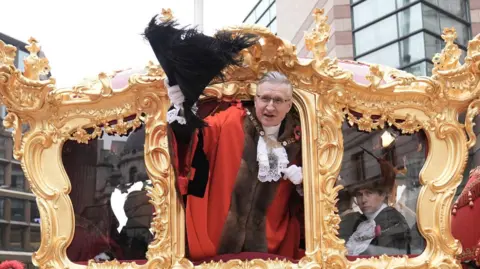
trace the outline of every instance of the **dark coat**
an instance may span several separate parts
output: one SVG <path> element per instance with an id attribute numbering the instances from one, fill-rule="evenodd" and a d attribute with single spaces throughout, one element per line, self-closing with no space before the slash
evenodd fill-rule
<path id="1" fill-rule="evenodd" d="M 392 207 L 386 207 L 376 216 L 375 221 L 376 225 L 380 225 L 381 229 L 380 235 L 379 235 L 371 241 L 370 246 L 360 255 L 380 255 L 384 254 L 393 255 L 397 255 L 410 254 L 410 229 L 403 215 L 394 208 Z M 358 219 L 354 227 L 354 231 L 356 230 L 359 224 L 367 219 L 365 215 L 362 215 L 362 217 Z"/>

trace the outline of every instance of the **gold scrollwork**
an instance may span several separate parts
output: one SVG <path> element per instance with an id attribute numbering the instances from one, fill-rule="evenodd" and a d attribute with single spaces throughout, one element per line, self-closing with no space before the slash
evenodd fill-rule
<path id="1" fill-rule="evenodd" d="M 453 42 L 456 36 L 454 29 L 446 29 L 442 36 L 446 42 L 445 48 L 435 59 L 434 75 L 430 77 L 417 77 L 399 70 L 383 66 L 331 59 L 326 56 L 330 28 L 323 10 L 314 9 L 315 28 L 304 36 L 307 46 L 313 53 L 314 59 L 302 60 L 297 57 L 295 45 L 279 38 L 262 26 L 246 25 L 224 28 L 232 31 L 256 33 L 262 40 L 242 53 L 244 65 L 224 70 L 226 81 L 215 80 L 206 89 L 204 98 L 215 98 L 227 101 L 234 99 L 248 99 L 255 95 L 257 79 L 270 70 L 277 70 L 286 74 L 295 88 L 294 101 L 302 118 L 305 217 L 306 233 L 306 255 L 297 263 L 281 260 L 265 260 L 210 262 L 196 266 L 185 257 L 184 212 L 176 193 L 174 174 L 170 165 L 166 117 L 170 104 L 163 82 L 165 75 L 161 67 L 149 61 L 146 70 L 131 75 L 123 87 L 114 89 L 111 82 L 122 73 L 100 73 L 96 78 L 70 88 L 57 89 L 53 78 L 40 81 L 40 76 L 49 69 L 48 60 L 39 58 L 40 47 L 35 39 L 28 40 L 30 54 L 25 60 L 25 72 L 21 72 L 12 66 L 15 53 L 11 46 L 0 43 L 0 95 L 9 112 L 3 126 L 14 129 L 14 156 L 20 160 L 26 176 L 37 199 L 41 217 L 41 246 L 31 259 L 41 268 L 86 268 L 68 260 L 65 250 L 73 239 L 75 217 L 69 195 L 71 185 L 62 164 L 60 153 L 66 139 L 86 143 L 103 132 L 123 134 L 143 122 L 145 126 L 145 163 L 152 185 L 147 191 L 155 210 L 151 227 L 154 232 L 154 239 L 149 246 L 146 263 L 142 265 L 113 261 L 102 263 L 88 262 L 87 268 L 347 268 L 460 268 L 456 258 L 462 248 L 451 235 L 448 220 L 454 191 L 460 183 L 467 156 L 467 149 L 475 144 L 474 119 L 479 112 L 480 86 L 480 35 L 470 42 L 464 65 L 459 64 L 459 49 Z M 429 154 L 420 176 L 422 187 L 418 200 L 418 228 L 428 243 L 423 255 L 414 258 L 383 256 L 352 261 L 346 260 L 344 242 L 337 237 L 339 219 L 336 206 L 338 192 L 341 187 L 335 185 L 344 151 L 341 127 L 345 120 L 363 131 L 371 131 L 391 124 L 408 134 L 424 130 L 429 140 Z M 353 73 L 358 67 L 367 70 L 366 83 L 361 82 Z M 161 20 L 173 19 L 170 9 L 163 9 Z M 458 114 L 467 111 L 465 126 L 458 122 Z M 28 123 L 30 130 L 26 133 L 22 132 L 23 123 Z"/>
<path id="2" fill-rule="evenodd" d="M 13 66 L 14 64 L 15 59 L 16 55 L 16 47 L 6 44 L 1 40 L 0 41 L 0 63 L 7 66 Z"/>

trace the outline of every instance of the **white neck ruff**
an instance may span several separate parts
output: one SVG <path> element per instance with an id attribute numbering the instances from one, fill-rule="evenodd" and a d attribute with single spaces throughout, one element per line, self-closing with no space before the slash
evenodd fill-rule
<path id="1" fill-rule="evenodd" d="M 260 136 L 257 146 L 257 159 L 259 166 L 258 179 L 262 182 L 274 182 L 278 181 L 281 177 L 281 172 L 287 168 L 289 162 L 287 154 L 285 148 L 282 146 L 271 148 L 267 148 L 267 143 L 264 136 Z M 271 139 L 277 141 L 280 125 L 276 125 L 278 126 L 263 127 L 267 139 Z"/>

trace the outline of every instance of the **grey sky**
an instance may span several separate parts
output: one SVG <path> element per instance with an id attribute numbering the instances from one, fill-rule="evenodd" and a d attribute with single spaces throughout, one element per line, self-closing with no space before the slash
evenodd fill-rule
<path id="1" fill-rule="evenodd" d="M 116 0 L 95 0 L 71 1 L 45 0 L 40 2 L 31 0 L 21 1 L 2 1 L 2 14 L 0 18 L 1 32 L 26 42 L 30 36 L 35 37 L 40 43 L 49 60 L 53 75 L 57 81 L 57 87 L 66 87 L 79 83 L 83 78 L 95 76 L 99 73 L 132 67 L 141 68 L 145 66 L 149 60 L 155 60 L 154 54 L 140 35 L 152 16 L 160 12 L 162 8 L 171 8 L 174 15 L 182 25 L 193 24 L 194 18 L 194 0 L 140 0 L 136 1 Z M 210 34 L 224 26 L 240 24 L 258 0 L 204 0 L 204 32 Z"/>

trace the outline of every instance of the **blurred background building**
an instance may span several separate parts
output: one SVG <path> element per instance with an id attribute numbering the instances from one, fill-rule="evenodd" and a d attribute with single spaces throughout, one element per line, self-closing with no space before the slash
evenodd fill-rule
<path id="1" fill-rule="evenodd" d="M 23 171 L 19 162 L 13 158 L 13 143 L 11 130 L 7 130 L 0 124 L 0 261 L 12 259 L 21 261 L 25 263 L 27 268 L 35 268 L 31 262 L 32 253 L 37 250 L 40 244 L 40 234 L 39 213 L 35 198 L 35 196 L 31 193 L 30 186 L 24 175 Z M 0 40 L 17 48 L 16 58 L 14 64 L 20 70 L 24 71 L 23 59 L 29 55 L 29 52 L 25 49 L 26 43 L 15 39 L 5 34 L 0 33 Z M 7 112 L 3 104 L 0 108 L 0 115 L 2 122 L 5 117 Z M 45 57 L 42 51 L 39 57 Z"/>

